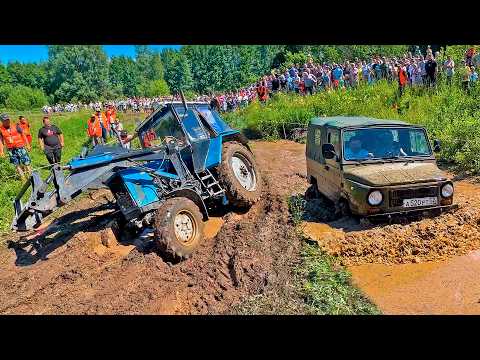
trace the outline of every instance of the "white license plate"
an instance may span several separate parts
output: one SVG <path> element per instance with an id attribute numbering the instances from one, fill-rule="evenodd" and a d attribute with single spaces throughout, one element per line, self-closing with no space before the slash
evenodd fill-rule
<path id="1" fill-rule="evenodd" d="M 403 207 L 417 207 L 428 206 L 437 205 L 437 198 L 435 197 L 423 197 L 425 198 L 420 198 L 404 199 L 403 202 Z"/>

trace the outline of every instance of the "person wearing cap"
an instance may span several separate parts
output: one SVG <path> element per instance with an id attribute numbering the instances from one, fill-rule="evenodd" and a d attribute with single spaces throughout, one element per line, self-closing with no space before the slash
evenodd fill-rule
<path id="1" fill-rule="evenodd" d="M 105 113 L 106 120 L 109 126 L 109 129 L 110 137 L 114 137 L 115 135 L 114 130 L 114 126 L 116 118 L 116 113 L 112 105 L 110 104 L 109 104 Z"/>
<path id="2" fill-rule="evenodd" d="M 26 137 L 29 144 L 31 145 L 32 141 L 31 131 L 30 129 L 30 125 L 27 119 L 23 116 L 19 116 L 19 120 L 18 124 L 22 129 Z"/>
<path id="3" fill-rule="evenodd" d="M 39 144 L 47 159 L 50 164 L 59 163 L 61 160 L 61 153 L 64 146 L 64 139 L 62 131 L 56 126 L 51 124 L 49 116 L 43 116 L 43 127 L 39 130 L 38 135 Z"/>
<path id="4" fill-rule="evenodd" d="M 4 146 L 6 146 L 9 157 L 11 163 L 16 167 L 17 171 L 22 178 L 25 179 L 27 174 L 31 172 L 31 160 L 25 148 L 31 151 L 31 147 L 21 127 L 17 123 L 12 127 L 8 114 L 1 114 L 1 119 L 2 123 L 0 127 L 0 157 L 5 157 Z"/>
<path id="5" fill-rule="evenodd" d="M 88 136 L 92 139 L 93 146 L 95 146 L 99 144 L 104 144 L 103 137 L 102 138 L 103 133 L 101 123 L 96 114 L 92 114 L 90 118 L 87 123 L 87 132 Z"/>
<path id="6" fill-rule="evenodd" d="M 106 113 L 101 112 L 100 108 L 97 107 L 94 115 L 100 124 L 102 131 L 102 137 L 104 142 L 108 141 L 107 140 L 108 133 L 110 132 L 110 124 L 105 114 Z"/>

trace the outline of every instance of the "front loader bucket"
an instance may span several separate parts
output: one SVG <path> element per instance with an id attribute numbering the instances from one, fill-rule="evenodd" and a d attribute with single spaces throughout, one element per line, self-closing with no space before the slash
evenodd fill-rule
<path id="1" fill-rule="evenodd" d="M 56 189 L 47 193 L 47 186 L 53 179 L 53 174 L 50 175 L 44 183 L 37 171 L 33 171 L 31 177 L 24 185 L 14 201 L 15 216 L 12 223 L 12 229 L 16 231 L 26 231 L 31 230 L 37 227 L 41 224 L 43 218 L 50 213 L 57 207 L 57 202 Z"/>

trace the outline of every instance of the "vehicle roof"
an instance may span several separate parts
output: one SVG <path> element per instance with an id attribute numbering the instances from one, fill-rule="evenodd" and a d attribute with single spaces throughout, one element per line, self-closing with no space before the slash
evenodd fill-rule
<path id="1" fill-rule="evenodd" d="M 337 117 L 317 117 L 313 118 L 310 122 L 311 125 L 328 126 L 340 128 L 362 126 L 389 125 L 416 126 L 402 121 L 395 120 L 378 119 L 358 116 L 356 117 L 336 116 Z"/>

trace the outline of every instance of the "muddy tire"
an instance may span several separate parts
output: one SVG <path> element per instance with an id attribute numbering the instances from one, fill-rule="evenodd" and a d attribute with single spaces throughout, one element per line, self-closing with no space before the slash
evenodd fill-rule
<path id="1" fill-rule="evenodd" d="M 316 183 L 315 183 L 311 185 L 310 186 L 306 191 L 304 197 L 306 201 L 320 198 L 319 193 Z"/>
<path id="2" fill-rule="evenodd" d="M 337 218 L 339 218 L 346 217 L 351 215 L 351 212 L 348 201 L 346 199 L 342 198 L 341 198 L 335 206 L 335 214 Z"/>
<path id="3" fill-rule="evenodd" d="M 262 188 L 262 181 L 253 154 L 244 146 L 237 142 L 227 142 L 223 144 L 222 155 L 222 161 L 218 168 L 219 181 L 221 185 L 225 190 L 228 201 L 235 207 L 244 208 L 248 208 L 260 199 Z"/>
<path id="4" fill-rule="evenodd" d="M 203 226 L 202 215 L 197 205 L 189 199 L 182 197 L 168 199 L 158 210 L 155 215 L 154 226 L 155 240 L 159 251 L 165 256 L 176 260 L 189 258 L 194 251 L 199 247 L 203 238 Z"/>

